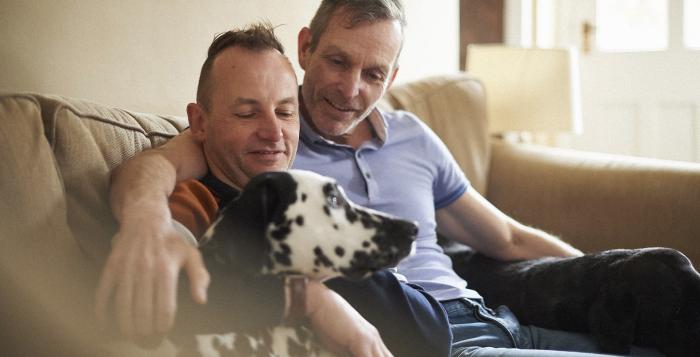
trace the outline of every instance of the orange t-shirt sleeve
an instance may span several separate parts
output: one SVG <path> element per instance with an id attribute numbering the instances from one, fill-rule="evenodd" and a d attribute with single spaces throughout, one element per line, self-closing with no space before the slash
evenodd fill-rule
<path id="1" fill-rule="evenodd" d="M 204 184 L 196 180 L 187 180 L 177 184 L 173 192 L 169 198 L 169 205 L 173 219 L 185 226 L 195 236 L 198 241 L 215 219 L 219 209 L 217 200 Z"/>

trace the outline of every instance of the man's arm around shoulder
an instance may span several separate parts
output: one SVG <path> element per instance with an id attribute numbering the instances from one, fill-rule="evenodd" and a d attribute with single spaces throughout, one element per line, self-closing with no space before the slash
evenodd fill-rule
<path id="1" fill-rule="evenodd" d="M 184 268 L 189 278 L 192 297 L 198 303 L 205 303 L 209 277 L 198 250 L 184 241 L 174 229 L 167 200 L 177 181 L 202 176 L 207 170 L 201 147 L 187 131 L 161 147 L 143 152 L 124 163 L 112 173 L 111 204 L 113 212 L 121 227 L 113 239 L 112 251 L 106 262 L 97 290 L 95 311 L 99 320 L 104 324 L 108 319 L 111 301 L 115 318 L 121 333 L 130 338 L 137 339 L 165 334 L 173 325 L 176 307 L 177 280 L 180 269 Z"/>

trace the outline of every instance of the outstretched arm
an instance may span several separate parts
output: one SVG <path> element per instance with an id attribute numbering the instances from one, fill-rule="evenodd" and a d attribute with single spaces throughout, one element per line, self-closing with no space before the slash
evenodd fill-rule
<path id="1" fill-rule="evenodd" d="M 342 297 L 321 283 L 310 281 L 307 287 L 306 314 L 316 335 L 324 345 L 332 351 L 340 355 L 363 356 L 392 356 L 377 328 L 362 316 Z"/>
<path id="2" fill-rule="evenodd" d="M 96 294 L 96 316 L 104 324 L 112 311 L 121 332 L 129 338 L 138 339 L 163 334 L 173 326 L 176 307 L 177 278 L 180 270 L 184 268 L 189 278 L 192 298 L 199 303 L 205 303 L 209 277 L 198 250 L 194 247 L 185 243 L 173 227 L 167 200 L 177 181 L 204 176 L 207 168 L 200 144 L 187 131 L 172 139 L 163 146 L 141 153 L 121 165 L 112 173 L 111 200 L 112 211 L 121 226 L 113 239 L 113 248 L 103 270 Z"/>
<path id="3" fill-rule="evenodd" d="M 351 281 L 339 278 L 329 280 L 325 284 L 344 298 L 365 318 L 376 327 L 387 346 L 395 355 L 404 357 L 435 356 L 449 356 L 452 336 L 446 313 L 439 302 L 421 288 L 417 286 L 400 282 L 389 270 L 383 270 L 362 281 Z"/>
<path id="4" fill-rule="evenodd" d="M 545 256 L 579 256 L 582 252 L 559 239 L 543 231 L 523 225 L 499 210 L 473 189 L 469 189 L 458 199 L 448 206 L 437 211 L 436 216 L 438 224 L 438 230 L 447 237 L 463 243 L 486 255 L 502 260 L 516 260 L 537 258 Z"/>

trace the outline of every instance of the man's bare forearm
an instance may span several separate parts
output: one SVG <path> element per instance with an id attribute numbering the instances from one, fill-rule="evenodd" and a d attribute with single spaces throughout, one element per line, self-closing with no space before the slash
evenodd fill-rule
<path id="1" fill-rule="evenodd" d="M 151 151 L 143 153 L 124 163 L 112 173 L 112 178 L 110 200 L 112 211 L 115 217 L 120 223 L 124 223 L 125 213 L 132 212 L 139 207 L 152 207 L 156 205 L 167 207 L 167 198 L 173 190 L 176 182 L 176 168 L 161 154 Z M 166 217 L 149 217 L 153 219 L 161 219 Z M 159 210 L 148 210 L 155 213 Z"/>
<path id="2" fill-rule="evenodd" d="M 582 252 L 562 240 L 543 231 L 514 222 L 512 222 L 513 246 L 514 251 L 519 252 L 518 259 L 527 259 L 538 258 L 544 256 L 580 256 Z"/>
<path id="3" fill-rule="evenodd" d="M 181 269 L 186 272 L 190 282 L 190 290 L 193 300 L 200 304 L 205 303 L 209 277 L 197 248 L 185 242 L 173 226 L 168 201 L 177 181 L 202 176 L 207 168 L 199 144 L 188 134 L 181 134 L 161 147 L 143 152 L 124 163 L 112 173 L 111 197 L 110 201 L 114 215 L 119 222 L 119 230 L 113 239 L 112 250 L 106 261 L 96 292 L 95 312 L 98 319 L 103 325 L 114 319 L 122 334 L 128 338 L 161 336 L 172 328 L 175 319 L 177 282 Z"/>
<path id="4" fill-rule="evenodd" d="M 120 166 L 112 173 L 111 194 L 110 202 L 113 213 L 117 220 L 123 223 L 124 215 L 136 208 L 149 208 L 148 212 L 155 214 L 163 209 L 152 210 L 159 206 L 163 208 L 167 207 L 167 198 L 172 192 L 177 181 L 200 177 L 206 173 L 207 167 L 199 143 L 193 139 L 189 132 L 185 132 L 160 147 L 140 153 Z M 166 215 L 166 217 L 149 217 L 152 219 L 167 218 L 166 212 L 160 212 L 159 215 Z"/>

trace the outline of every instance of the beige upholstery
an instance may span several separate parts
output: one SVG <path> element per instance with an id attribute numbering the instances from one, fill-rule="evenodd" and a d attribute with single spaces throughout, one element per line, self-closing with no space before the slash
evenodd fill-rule
<path id="1" fill-rule="evenodd" d="M 462 168 L 474 187 L 480 192 L 484 193 L 486 188 L 489 156 L 488 125 L 486 118 L 484 100 L 484 91 L 479 81 L 472 77 L 464 75 L 451 75 L 431 78 L 395 87 L 388 94 L 385 99 L 396 109 L 401 109 L 414 113 L 433 129 L 444 141 Z"/>
<path id="2" fill-rule="evenodd" d="M 520 221 L 555 234 L 585 251 L 597 251 L 606 249 L 657 246 L 673 247 L 682 251 L 695 262 L 700 262 L 700 222 L 697 218 L 700 211 L 700 164 L 696 164 L 607 155 L 526 145 L 506 144 L 499 140 L 488 140 L 483 89 L 478 80 L 465 74 L 424 79 L 393 88 L 386 99 L 397 109 L 404 109 L 418 114 L 445 142 L 472 182 L 475 188 L 499 208 Z"/>
<path id="3" fill-rule="evenodd" d="M 22 355 L 58 355 L 103 354 L 94 331 L 91 312 L 94 283 L 116 227 L 108 206 L 109 171 L 121 162 L 140 151 L 160 144 L 186 126 L 185 119 L 130 112 L 76 99 L 30 94 L 13 94 L 0 97 L 0 272 L 2 313 L 0 317 L 0 356 L 28 347 L 31 352 Z M 700 257 L 700 221 L 696 219 L 700 206 L 700 165 L 644 160 L 490 142 L 488 137 L 482 86 L 478 81 L 465 74 L 430 78 L 397 86 L 391 90 L 382 104 L 415 112 L 442 137 L 476 188 L 500 208 L 524 222 L 556 233 L 584 250 L 661 245 L 679 248 L 698 262 Z M 121 355 L 135 355 L 138 350 L 122 350 Z M 32 345 L 26 341 L 42 341 Z"/>
<path id="4" fill-rule="evenodd" d="M 79 100 L 39 95 L 19 94 L 0 97 L 0 216 L 0 277 L 3 314 L 0 319 L 2 337 L 13 342 L 0 341 L 0 351 L 20 352 L 24 355 L 79 355 L 75 349 L 85 352 L 93 341 L 92 296 L 100 264 L 108 252 L 112 235 L 117 227 L 108 207 L 108 186 L 110 170 L 135 153 L 163 142 L 183 128 L 186 123 L 182 118 L 169 118 L 114 109 Z M 46 341 L 35 345 L 28 341 Z"/>
<path id="5" fill-rule="evenodd" d="M 700 165 L 561 150 L 513 145 L 493 144 L 487 198 L 498 207 L 520 220 L 559 235 L 584 251 L 597 251 L 606 249 L 657 246 L 664 246 L 678 249 L 690 257 L 693 262 L 700 265 Z"/>

